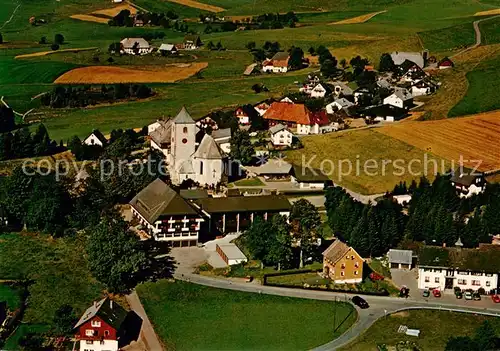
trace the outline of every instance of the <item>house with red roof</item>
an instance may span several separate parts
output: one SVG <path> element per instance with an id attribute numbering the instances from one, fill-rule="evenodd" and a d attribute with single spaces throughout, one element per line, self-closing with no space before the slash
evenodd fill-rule
<path id="1" fill-rule="evenodd" d="M 263 72 L 270 73 L 286 73 L 289 68 L 289 54 L 286 52 L 278 52 L 270 59 L 266 59 L 262 64 L 262 68 Z"/>
<path id="2" fill-rule="evenodd" d="M 264 114 L 262 118 L 266 119 L 271 127 L 277 124 L 282 124 L 290 128 L 296 129 L 296 133 L 302 135 L 313 134 L 317 134 L 321 133 L 322 127 L 326 126 L 330 124 L 327 114 L 323 111 L 319 112 L 311 112 L 304 104 L 281 102 L 274 102 Z"/>

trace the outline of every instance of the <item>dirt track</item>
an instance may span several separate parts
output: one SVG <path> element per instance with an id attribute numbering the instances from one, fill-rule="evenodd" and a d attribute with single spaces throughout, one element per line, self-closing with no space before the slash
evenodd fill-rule
<path id="1" fill-rule="evenodd" d="M 382 11 L 367 14 L 347 19 L 339 21 L 332 23 L 329 24 L 333 25 L 352 24 L 357 24 L 366 22 L 377 15 L 388 11 L 386 10 Z"/>
<path id="2" fill-rule="evenodd" d="M 179 4 L 186 6 L 203 10 L 216 13 L 225 11 L 225 9 L 221 7 L 210 5 L 193 0 L 167 0 L 167 1 Z"/>

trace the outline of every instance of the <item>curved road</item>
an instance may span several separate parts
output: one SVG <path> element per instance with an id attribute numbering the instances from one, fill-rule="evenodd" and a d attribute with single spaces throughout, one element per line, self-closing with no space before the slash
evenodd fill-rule
<path id="1" fill-rule="evenodd" d="M 451 310 L 462 312 L 484 314 L 500 317 L 500 306 L 493 305 L 491 301 L 471 302 L 473 301 L 458 300 L 446 301 L 433 298 L 422 300 L 411 298 L 406 299 L 390 297 L 373 296 L 369 296 L 365 298 L 370 303 L 370 308 L 365 310 L 358 309 L 358 320 L 349 330 L 338 338 L 315 349 L 320 351 L 335 350 L 348 344 L 355 340 L 358 336 L 371 326 L 374 322 L 385 315 L 407 309 L 424 308 Z M 256 293 L 262 293 L 274 295 L 332 301 L 348 301 L 350 295 L 342 293 L 327 292 L 310 290 L 282 288 L 260 285 L 256 282 L 252 283 L 248 283 L 222 278 L 216 278 L 197 275 L 192 273 L 190 268 L 179 266 L 174 278 L 197 284 L 218 288 Z"/>
<path id="2" fill-rule="evenodd" d="M 494 16 L 481 19 L 477 20 L 473 22 L 473 29 L 474 27 L 476 41 L 474 45 L 468 47 L 450 57 L 452 58 L 461 54 L 468 51 L 478 47 L 482 44 L 482 35 L 478 24 L 484 21 L 490 20 L 494 18 L 500 17 L 500 15 L 496 15 L 498 16 Z"/>

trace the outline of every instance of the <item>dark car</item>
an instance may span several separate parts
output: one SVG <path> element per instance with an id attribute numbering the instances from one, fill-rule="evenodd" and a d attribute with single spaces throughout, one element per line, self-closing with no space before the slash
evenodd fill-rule
<path id="1" fill-rule="evenodd" d="M 462 299 L 463 297 L 463 293 L 460 291 L 456 291 L 455 293 L 456 299 Z"/>
<path id="2" fill-rule="evenodd" d="M 481 300 L 481 297 L 479 293 L 473 293 L 473 300 L 477 301 Z"/>
<path id="3" fill-rule="evenodd" d="M 362 298 L 358 296 L 354 296 L 352 299 L 353 304 L 354 304 L 362 309 L 370 308 L 367 302 Z"/>

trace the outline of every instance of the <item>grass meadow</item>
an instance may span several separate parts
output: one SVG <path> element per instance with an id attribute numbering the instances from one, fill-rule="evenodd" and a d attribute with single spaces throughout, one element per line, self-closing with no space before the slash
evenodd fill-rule
<path id="1" fill-rule="evenodd" d="M 500 43 L 500 17 L 496 17 L 482 22 L 479 25 L 482 35 L 482 43 L 486 45 L 496 44 Z"/>
<path id="2" fill-rule="evenodd" d="M 472 45 L 475 43 L 475 34 L 472 23 L 472 18 L 470 22 L 464 23 L 449 27 L 428 31 L 418 33 L 425 47 L 431 51 L 437 52 L 452 51 Z"/>
<path id="3" fill-rule="evenodd" d="M 346 319 L 337 332 L 333 333 L 333 324 L 334 302 L 293 298 L 218 289 L 178 281 L 172 282 L 162 280 L 155 283 L 148 283 L 138 286 L 137 290 L 148 316 L 167 349 L 186 350 L 249 350 L 253 349 L 282 350 L 292 350 L 310 349 L 328 342 L 348 329 L 356 319 L 356 312 L 350 304 L 336 303 L 337 322 Z"/>
<path id="4" fill-rule="evenodd" d="M 367 331 L 362 334 L 352 343 L 340 349 L 342 351 L 367 351 L 376 350 L 378 345 L 384 344 L 394 347 L 400 341 L 407 341 L 414 342 L 420 350 L 444 350 L 447 342 L 450 337 L 463 336 L 473 336 L 476 329 L 486 320 L 490 321 L 498 334 L 500 331 L 500 319 L 493 317 L 442 311 L 420 310 L 413 310 L 397 313 L 380 319 L 373 324 Z M 396 332 L 401 324 L 413 329 L 419 329 L 421 332 L 420 337 L 417 338 Z"/>

